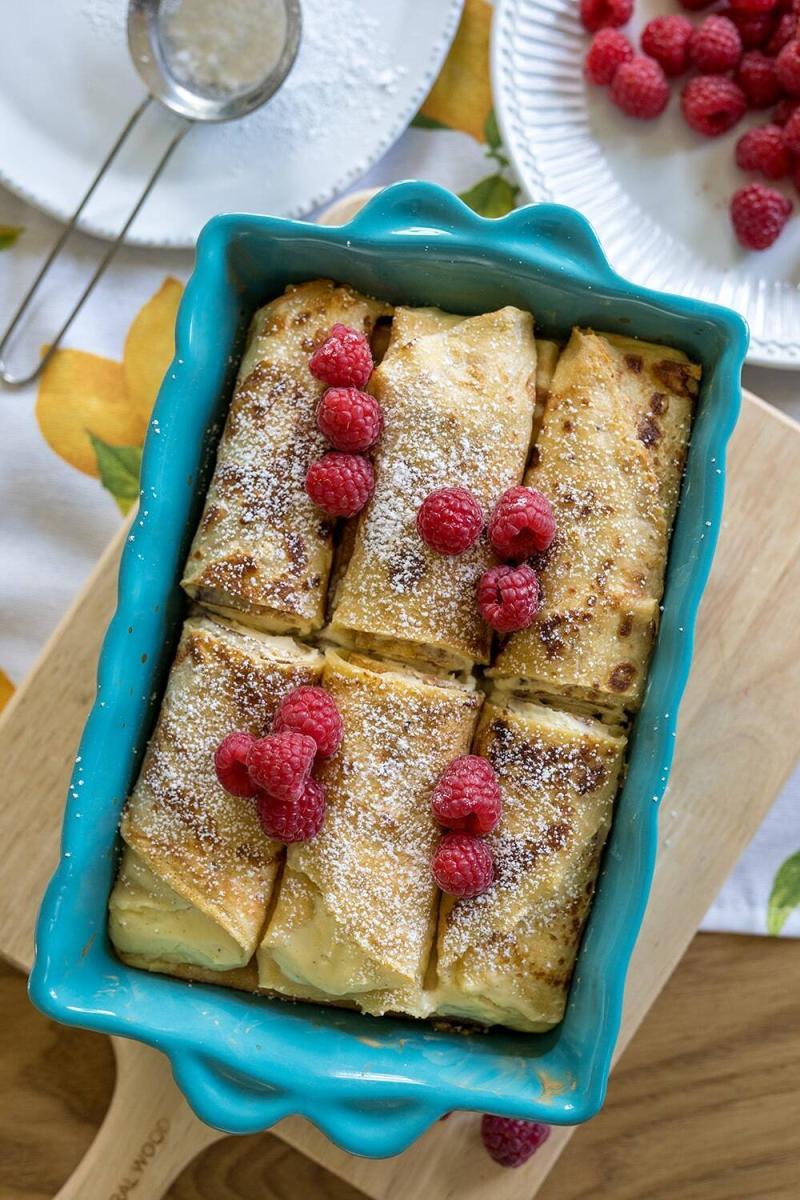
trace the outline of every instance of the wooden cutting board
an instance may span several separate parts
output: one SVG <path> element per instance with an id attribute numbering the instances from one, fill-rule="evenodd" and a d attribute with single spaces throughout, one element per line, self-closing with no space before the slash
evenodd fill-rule
<path id="1" fill-rule="evenodd" d="M 716 563 L 700 617 L 695 664 L 681 713 L 675 766 L 662 810 L 660 860 L 648 913 L 630 971 L 620 1054 L 684 951 L 716 891 L 762 819 L 800 753 L 800 729 L 790 697 L 800 694 L 800 626 L 796 619 L 800 580 L 800 427 L 749 395 L 731 447 L 728 499 Z M 79 733 L 92 699 L 97 651 L 115 601 L 117 560 L 126 535 L 122 530 L 51 640 L 27 682 L 0 720 L 0 744 L 6 787 L 0 818 L 0 952 L 24 969 L 31 961 L 33 924 L 42 889 L 56 861 L 61 810 Z M 166 1060 L 150 1049 L 115 1040 L 119 1070 L 113 1101 L 97 1139 L 60 1196 L 104 1200 L 124 1185 L 135 1187 L 138 1200 L 160 1196 L 179 1170 L 219 1135 L 194 1119 L 172 1082 Z M 407 1197 L 514 1200 L 533 1196 L 574 1131 L 561 1129 L 524 1169 L 506 1172 L 492 1166 L 475 1140 L 473 1123 L 458 1117 L 430 1132 L 399 1158 L 379 1162 L 347 1156 L 301 1119 L 283 1121 L 274 1132 L 376 1200 L 403 1200 Z M 47 745 L 48 756 L 40 762 L 40 746 Z M 33 784 L 29 764 L 38 763 Z"/>

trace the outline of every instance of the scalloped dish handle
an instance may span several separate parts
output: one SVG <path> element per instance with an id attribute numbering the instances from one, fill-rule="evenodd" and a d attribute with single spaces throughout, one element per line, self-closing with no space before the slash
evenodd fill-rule
<path id="1" fill-rule="evenodd" d="M 542 251 L 546 253 L 554 270 L 564 272 L 566 259 L 583 278 L 586 283 L 611 283 L 618 278 L 610 266 L 595 232 L 587 219 L 575 211 L 564 206 L 550 203 L 538 203 L 519 208 L 503 219 L 505 237 L 512 235 L 518 242 L 522 251 L 533 243 L 537 245 L 537 260 L 541 261 Z"/>
<path id="2" fill-rule="evenodd" d="M 502 234 L 506 246 L 511 241 L 523 259 L 535 244 L 537 264 L 545 254 L 552 269 L 563 272 L 565 258 L 587 284 L 609 283 L 617 279 L 589 222 L 577 212 L 564 206 L 550 203 L 529 204 L 501 218 L 485 218 L 475 213 L 461 200 L 437 185 L 426 183 L 398 183 L 385 188 L 365 204 L 344 229 L 349 233 L 367 233 L 371 236 L 422 235 L 427 234 L 438 239 L 463 235 L 471 237 L 490 226 Z"/>
<path id="3" fill-rule="evenodd" d="M 206 1124 L 232 1134 L 247 1134 L 270 1128 L 285 1117 L 299 1115 L 311 1121 L 333 1142 L 349 1153 L 379 1157 L 388 1157 L 402 1152 L 444 1113 L 443 1109 L 416 1096 L 399 1099 L 394 1095 L 390 1103 L 383 1104 L 349 1089 L 331 1088 L 330 1079 L 318 1078 L 309 1090 L 309 1079 L 304 1079 L 302 1093 L 227 1069 L 207 1056 L 193 1051 L 183 1051 L 170 1056 L 175 1080 L 195 1113 Z M 310 1094 L 316 1098 L 309 1109 L 302 1099 Z"/>

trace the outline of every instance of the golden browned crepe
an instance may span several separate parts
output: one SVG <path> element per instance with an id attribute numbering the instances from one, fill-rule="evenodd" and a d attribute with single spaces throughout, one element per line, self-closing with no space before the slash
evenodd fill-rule
<path id="1" fill-rule="evenodd" d="M 510 637 L 490 673 L 512 691 L 548 699 L 580 711 L 595 711 L 616 720 L 640 704 L 657 623 L 671 526 L 676 506 L 700 372 L 680 351 L 576 330 L 559 359 L 526 483 L 550 498 L 558 523 L 554 543 L 538 564 L 544 602 L 532 626 Z"/>
<path id="2" fill-rule="evenodd" d="M 482 697 L 456 683 L 414 673 L 403 667 L 328 651 L 322 681 L 343 715 L 344 737 L 340 750 L 318 773 L 328 792 L 328 809 L 322 831 L 310 842 L 290 845 L 275 907 L 258 955 L 260 986 L 293 997 L 352 1003 L 376 1015 L 388 1010 L 423 1015 L 422 988 L 434 932 L 438 896 L 429 865 L 440 831 L 430 810 L 430 793 L 440 773 L 452 758 L 468 750 Z"/>
<path id="3" fill-rule="evenodd" d="M 450 314 L 396 312 L 397 332 L 381 365 L 374 372 L 369 386 L 383 407 L 386 426 L 376 452 L 376 489 L 359 522 L 352 555 L 338 589 L 328 635 L 342 645 L 444 670 L 470 670 L 474 662 L 487 662 L 492 639 L 476 608 L 475 589 L 479 576 L 493 560 L 484 537 L 463 555 L 445 558 L 424 545 L 416 529 L 416 515 L 423 498 L 442 485 L 469 488 L 487 512 L 504 490 L 520 481 L 528 454 L 534 403 L 536 355 L 531 315 L 510 307 L 477 317 L 457 318 Z M 445 327 L 424 333 L 438 323 Z"/>
<path id="4" fill-rule="evenodd" d="M 241 960 L 241 947 L 214 919 L 193 905 L 154 874 L 138 854 L 125 846 L 118 876 L 109 900 L 109 933 L 119 957 L 129 965 L 194 981 L 215 983 L 253 992 L 259 988 L 254 958 L 243 967 L 225 969 L 217 964 Z"/>
<path id="5" fill-rule="evenodd" d="M 330 448 L 315 426 L 316 407 L 325 385 L 312 376 L 307 366 L 311 353 L 337 322 L 370 334 L 377 317 L 389 307 L 326 279 L 294 286 L 255 314 L 235 391 L 218 450 L 217 462 L 201 520 L 185 567 L 183 586 L 190 596 L 212 610 L 269 631 L 307 633 L 321 626 L 332 553 L 332 522 L 324 518 L 305 493 L 305 477 L 309 464 Z"/>
<path id="6" fill-rule="evenodd" d="M 503 792 L 503 814 L 499 826 L 487 839 L 495 855 L 496 881 L 488 892 L 469 900 L 442 899 L 437 938 L 437 984 L 434 997 L 436 1015 L 532 1031 L 546 1030 L 561 1020 L 583 924 L 589 908 L 619 780 L 625 741 L 599 722 L 530 703 L 512 700 L 504 705 L 485 703 L 472 751 L 486 756 L 496 769 Z"/>
<path id="7" fill-rule="evenodd" d="M 137 783 L 123 813 L 120 833 L 139 858 L 126 860 L 126 875 L 139 889 L 124 885 L 112 902 L 111 936 L 125 953 L 223 970 L 246 965 L 254 952 L 265 922 L 283 847 L 263 835 L 253 800 L 231 796 L 216 780 L 213 758 L 216 747 L 228 733 L 238 730 L 261 736 L 268 732 L 278 702 L 295 686 L 318 682 L 323 658 L 317 651 L 286 638 L 235 628 L 199 616 L 186 621 L 169 678 L 157 723 L 147 749 Z M 166 890 L 153 888 L 151 878 L 135 869 L 140 861 Z"/>
<path id="8" fill-rule="evenodd" d="M 535 384 L 536 400 L 532 436 L 534 443 L 540 430 L 549 393 L 556 367 L 561 351 L 559 344 L 551 340 L 536 338 L 536 344 L 537 358 Z"/>

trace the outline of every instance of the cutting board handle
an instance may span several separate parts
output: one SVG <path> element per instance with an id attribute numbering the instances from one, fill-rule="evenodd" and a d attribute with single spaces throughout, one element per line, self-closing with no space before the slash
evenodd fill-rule
<path id="1" fill-rule="evenodd" d="M 151 1048 L 121 1039 L 112 1039 L 117 1065 L 115 1089 L 106 1117 L 84 1157 L 54 1200 L 125 1200 L 131 1194 L 138 1200 L 160 1200 L 172 1182 L 200 1151 L 225 1135 L 201 1123 L 192 1112 L 174 1082 L 167 1057 Z"/>

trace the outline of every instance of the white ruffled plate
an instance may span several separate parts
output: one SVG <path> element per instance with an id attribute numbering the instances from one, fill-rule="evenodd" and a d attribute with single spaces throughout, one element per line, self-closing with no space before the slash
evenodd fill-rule
<path id="1" fill-rule="evenodd" d="M 264 108 L 238 122 L 194 129 L 182 142 L 132 228 L 127 241 L 150 245 L 190 247 L 207 219 L 222 211 L 249 211 L 297 218 L 329 200 L 360 177 L 399 137 L 423 101 L 440 68 L 456 30 L 464 0 L 303 0 L 303 35 L 299 56 L 283 88 Z M 3 4 L 0 46 L 0 180 L 22 197 L 62 220 L 73 210 L 128 117 L 146 93 L 128 57 L 125 30 L 128 0 L 28 0 Z M 157 107 L 138 128 L 86 211 L 80 227 L 103 238 L 116 234 L 174 125 L 171 116 Z"/>
<path id="2" fill-rule="evenodd" d="M 772 248 L 764 253 L 746 253 L 736 243 L 727 214 L 730 196 L 747 178 L 734 166 L 734 141 L 747 126 L 766 122 L 768 113 L 752 114 L 728 135 L 711 141 L 694 134 L 680 116 L 680 79 L 674 87 L 668 109 L 656 122 L 637 122 L 619 112 L 602 89 L 585 83 L 581 69 L 589 40 L 578 19 L 578 0 L 500 0 L 493 33 L 492 71 L 499 124 L 511 158 L 530 199 L 561 202 L 582 211 L 594 225 L 613 267 L 628 279 L 653 288 L 715 301 L 741 312 L 751 327 L 750 363 L 800 369 L 800 218 L 797 214 Z M 664 0 L 638 0 L 634 17 L 625 31 L 638 46 L 640 29 L 653 16 L 678 9 Z M 792 196 L 800 212 L 800 200 L 789 183 L 776 185 Z"/>

